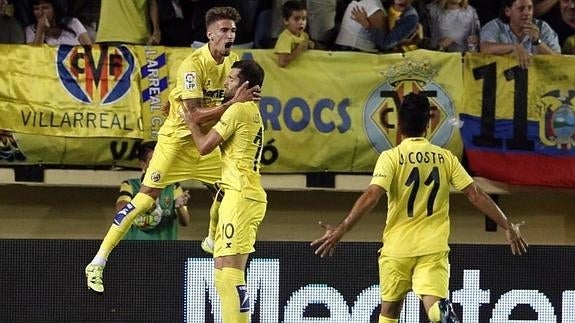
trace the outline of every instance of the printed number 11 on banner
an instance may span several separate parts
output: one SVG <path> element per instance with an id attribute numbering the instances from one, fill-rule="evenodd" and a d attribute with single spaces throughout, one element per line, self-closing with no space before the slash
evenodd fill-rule
<path id="1" fill-rule="evenodd" d="M 496 63 L 486 64 L 473 69 L 473 75 L 476 80 L 483 80 L 482 95 L 481 122 L 480 135 L 472 138 L 474 144 L 481 147 L 498 148 L 503 148 L 503 139 L 495 137 L 495 115 L 497 92 L 497 84 Z M 506 81 L 515 81 L 514 87 L 513 128 L 513 137 L 505 139 L 506 147 L 513 150 L 523 150 L 534 151 L 534 141 L 527 139 L 527 102 L 528 80 L 528 71 L 519 66 L 515 66 L 503 71 Z"/>

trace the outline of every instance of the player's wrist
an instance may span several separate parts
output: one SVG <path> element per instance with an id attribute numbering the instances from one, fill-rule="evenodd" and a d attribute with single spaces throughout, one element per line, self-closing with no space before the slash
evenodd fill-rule
<path id="1" fill-rule="evenodd" d="M 503 229 L 506 231 L 512 230 L 514 224 L 511 220 L 507 219 L 505 219 Z"/>

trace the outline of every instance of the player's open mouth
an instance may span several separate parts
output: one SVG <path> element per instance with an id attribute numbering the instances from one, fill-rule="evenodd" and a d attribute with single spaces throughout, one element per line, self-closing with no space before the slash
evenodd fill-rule
<path id="1" fill-rule="evenodd" d="M 225 44 L 225 48 L 228 49 L 232 47 L 233 43 L 234 42 L 226 42 Z"/>

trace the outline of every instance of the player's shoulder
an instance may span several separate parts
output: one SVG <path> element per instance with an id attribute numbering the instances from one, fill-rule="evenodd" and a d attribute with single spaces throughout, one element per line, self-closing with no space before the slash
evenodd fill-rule
<path id="1" fill-rule="evenodd" d="M 451 158 L 457 157 L 453 154 L 453 152 L 448 149 L 447 148 L 436 145 L 433 144 L 434 147 L 440 152 L 446 156 L 447 156 Z"/>
<path id="2" fill-rule="evenodd" d="M 282 40 L 291 39 L 293 37 L 291 32 L 286 28 L 284 28 L 278 36 L 278 40 Z"/>
<path id="3" fill-rule="evenodd" d="M 205 53 L 209 54 L 209 50 L 207 50 L 203 47 L 202 47 L 195 49 L 183 60 L 182 64 L 185 65 L 204 65 L 207 61 L 209 57 Z"/>
<path id="4" fill-rule="evenodd" d="M 233 104 L 227 109 L 226 113 L 237 116 L 251 116 L 255 113 L 259 113 L 259 107 L 257 103 L 253 101 L 249 101 L 245 102 L 237 102 Z"/>
<path id="5" fill-rule="evenodd" d="M 398 144 L 397 146 L 386 149 L 381 152 L 379 156 L 379 159 L 384 159 L 393 160 L 398 158 L 400 154 L 400 148 Z"/>

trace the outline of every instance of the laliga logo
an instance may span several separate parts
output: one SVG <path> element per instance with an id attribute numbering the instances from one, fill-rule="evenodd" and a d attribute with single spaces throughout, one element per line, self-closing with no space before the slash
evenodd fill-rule
<path id="1" fill-rule="evenodd" d="M 397 128 L 398 111 L 404 96 L 412 92 L 421 93 L 427 96 L 430 102 L 432 115 L 427 135 L 428 140 L 437 145 L 445 147 L 454 133 L 454 127 L 459 125 L 455 112 L 454 105 L 449 95 L 436 83 L 431 79 L 436 72 L 428 61 L 419 62 L 411 60 L 393 66 L 382 73 L 384 82 L 372 91 L 366 102 L 363 114 L 364 129 L 373 148 L 379 153 L 395 146 L 400 142 L 400 134 Z"/>
<path id="2" fill-rule="evenodd" d="M 62 45 L 58 47 L 57 58 L 57 71 L 60 82 L 69 94 L 81 102 L 86 104 L 97 103 L 104 105 L 111 104 L 119 100 L 129 91 L 131 76 L 135 66 L 134 56 L 126 46 L 111 46 L 75 47 Z"/>
<path id="3" fill-rule="evenodd" d="M 540 118 L 540 136 L 542 143 L 548 146 L 554 146 L 561 150 L 566 149 L 571 149 L 575 143 L 575 112 L 571 104 L 571 100 L 575 97 L 575 91 L 569 90 L 567 96 L 561 96 L 561 93 L 558 89 L 547 93 L 542 96 L 542 99 L 547 97 L 554 98 L 555 104 L 548 104 L 544 110 L 544 118 Z"/>

